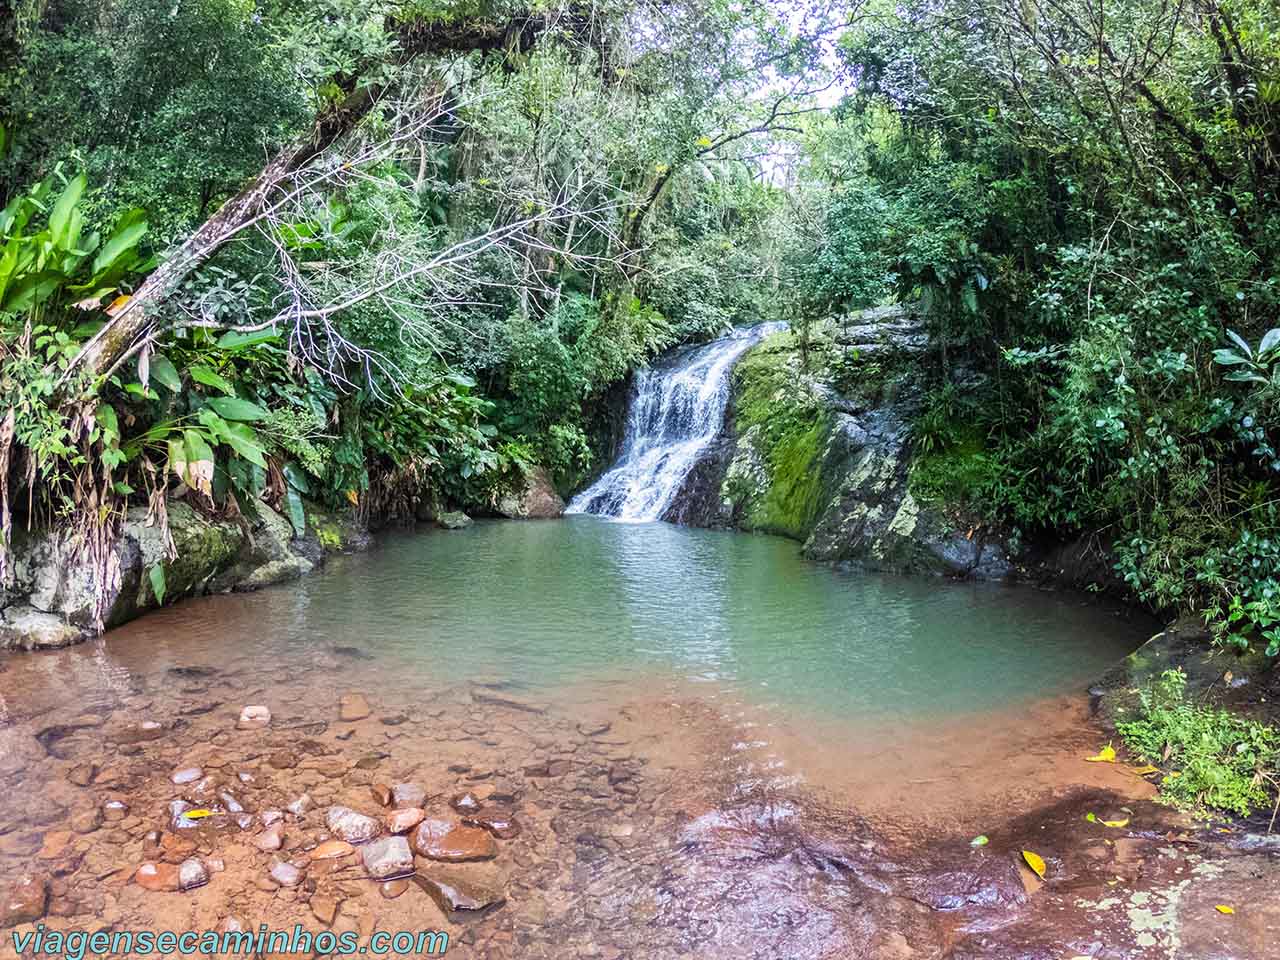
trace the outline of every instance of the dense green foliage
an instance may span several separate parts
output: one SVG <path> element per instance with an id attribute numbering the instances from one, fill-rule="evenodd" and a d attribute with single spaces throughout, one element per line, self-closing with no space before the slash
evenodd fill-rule
<path id="1" fill-rule="evenodd" d="M 183 496 L 207 511 L 252 515 L 263 500 L 304 528 L 307 500 L 354 505 L 371 518 L 404 517 L 447 505 L 486 509 L 541 464 L 566 492 L 603 466 L 602 411 L 610 389 L 662 349 L 774 311 L 787 204 L 755 159 L 779 129 L 813 110 L 802 87 L 824 24 L 761 4 L 602 2 L 259 0 L 23 0 L 20 17 L 0 37 L 0 389 L 0 525 L 58 523 L 86 517 L 108 534 L 129 503 L 147 503 L 163 522 L 165 500 Z M 156 264 L 179 271 L 156 296 L 141 284 Z M 220 217 L 240 216 L 214 243 L 192 247 Z M 753 97 L 764 71 L 787 88 L 763 102 Z M 121 325 L 142 301 L 142 323 Z"/>
<path id="2" fill-rule="evenodd" d="M 1181 806 L 1206 806 L 1246 816 L 1258 807 L 1269 805 L 1276 786 L 1274 773 L 1280 754 L 1280 733 L 1272 727 L 1226 711 L 1196 703 L 1185 693 L 1186 677 L 1180 670 L 1170 670 L 1140 692 L 1141 718 L 1117 726 L 1130 750 L 1143 760 L 1168 769 L 1161 782 L 1161 795 Z"/>
<path id="3" fill-rule="evenodd" d="M 1031 542 L 1101 532 L 1134 594 L 1158 609 L 1204 611 L 1223 641 L 1280 651 L 1280 535 L 1276 511 L 1277 339 L 1280 293 L 1280 12 L 1272 0 L 1217 0 L 1173 5 L 1131 0 L 1105 6 L 1069 0 L 1036 4 L 930 2 L 861 5 L 840 45 L 853 93 L 809 138 L 804 181 L 821 228 L 799 252 L 800 304 L 854 307 L 892 298 L 921 300 L 936 344 L 934 390 L 917 423 L 916 493 Z"/>

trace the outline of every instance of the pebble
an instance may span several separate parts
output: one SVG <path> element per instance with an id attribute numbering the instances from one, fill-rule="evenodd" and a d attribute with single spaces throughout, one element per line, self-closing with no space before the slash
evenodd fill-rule
<path id="1" fill-rule="evenodd" d="M 283 887 L 294 887 L 301 883 L 303 876 L 302 871 L 290 863 L 281 861 L 273 865 L 269 873 L 270 878 Z"/>
<path id="2" fill-rule="evenodd" d="M 284 823 L 278 821 L 273 823 L 252 839 L 252 843 L 257 849 L 267 852 L 278 850 L 282 847 L 284 839 Z"/>
<path id="3" fill-rule="evenodd" d="M 178 769 L 171 775 L 171 781 L 176 785 L 181 785 L 191 783 L 200 779 L 205 775 L 203 769 L 197 766 L 192 766 Z"/>
<path id="4" fill-rule="evenodd" d="M 312 860 L 325 860 L 334 859 L 346 856 L 353 852 L 355 848 L 351 844 L 341 840 L 329 840 L 318 845 L 311 853 Z"/>
<path id="5" fill-rule="evenodd" d="M 352 722 L 367 718 L 371 713 L 371 709 L 365 697 L 359 693 L 348 693 L 341 697 L 339 703 L 339 719 L 346 722 Z"/>
<path id="6" fill-rule="evenodd" d="M 355 844 L 364 843 L 378 836 L 381 831 L 381 824 L 376 819 L 362 814 L 343 806 L 331 806 L 326 814 L 326 826 L 330 832 L 345 841 Z"/>
<path id="7" fill-rule="evenodd" d="M 391 812 L 385 818 L 385 823 L 388 833 L 395 834 L 403 834 L 417 826 L 425 817 L 425 811 L 417 807 L 409 807 Z"/>
<path id="8" fill-rule="evenodd" d="M 413 853 L 406 838 L 402 836 L 389 836 L 370 842 L 361 849 L 361 858 L 368 875 L 374 879 L 385 880 L 401 877 L 414 871 Z"/>
<path id="9" fill-rule="evenodd" d="M 460 813 L 473 813 L 479 811 L 483 805 L 479 799 L 470 792 L 455 795 L 450 801 L 450 804 L 454 810 Z"/>
<path id="10" fill-rule="evenodd" d="M 316 918 L 326 925 L 332 925 L 341 901 L 330 895 L 317 893 L 310 898 L 309 905 Z"/>
<path id="11" fill-rule="evenodd" d="M 261 729 L 269 726 L 272 718 L 270 710 L 265 705 L 250 705 L 243 708 L 236 725 L 238 730 L 248 730 Z"/>
<path id="12" fill-rule="evenodd" d="M 304 814 L 314 807 L 314 801 L 310 795 L 305 792 L 286 807 L 286 810 L 296 816 L 300 816 Z"/>
<path id="13" fill-rule="evenodd" d="M 379 889 L 380 894 L 384 899 L 391 900 L 400 896 L 408 890 L 410 885 L 409 880 L 403 878 L 394 880 L 386 881 L 380 884 Z"/>
<path id="14" fill-rule="evenodd" d="M 175 865 L 147 861 L 140 865 L 134 875 L 133 879 L 135 883 L 144 889 L 155 892 L 170 892 L 178 890 L 178 869 Z"/>
<path id="15" fill-rule="evenodd" d="M 87 762 L 75 766 L 67 773 L 67 778 L 72 784 L 82 787 L 86 787 L 92 782 L 94 777 L 98 771 L 98 767 L 95 763 Z"/>
<path id="16" fill-rule="evenodd" d="M 210 876 L 209 870 L 203 862 L 196 858 L 191 858 L 182 862 L 178 868 L 178 890 L 187 891 L 203 886 L 209 882 Z"/>
<path id="17" fill-rule="evenodd" d="M 109 822 L 117 822 L 126 818 L 129 813 L 129 805 L 123 801 L 119 800 L 109 800 L 103 806 L 103 815 L 105 820 Z"/>
<path id="18" fill-rule="evenodd" d="M 70 824 L 73 831 L 79 834 L 88 834 L 94 832 L 102 825 L 103 819 L 102 811 L 97 807 L 91 807 L 75 815 L 72 819 Z"/>
<path id="19" fill-rule="evenodd" d="M 423 787 L 415 783 L 401 783 L 394 785 L 391 789 L 391 796 L 392 804 L 398 808 L 404 808 L 421 807 L 426 799 L 426 792 Z"/>
<path id="20" fill-rule="evenodd" d="M 392 788 L 384 783 L 375 783 L 370 786 L 371 795 L 376 802 L 383 806 L 387 806 L 391 804 L 392 798 Z"/>

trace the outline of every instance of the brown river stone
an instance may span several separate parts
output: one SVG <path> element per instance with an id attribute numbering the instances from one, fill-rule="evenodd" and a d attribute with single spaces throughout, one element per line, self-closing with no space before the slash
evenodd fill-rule
<path id="1" fill-rule="evenodd" d="M 497 846 L 492 836 L 483 829 L 436 818 L 428 818 L 418 825 L 412 839 L 414 851 L 425 858 L 448 862 L 457 862 L 492 859 L 497 853 Z"/>

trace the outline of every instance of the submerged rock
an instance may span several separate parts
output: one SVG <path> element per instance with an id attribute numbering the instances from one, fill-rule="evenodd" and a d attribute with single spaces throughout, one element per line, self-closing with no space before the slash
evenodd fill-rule
<path id="1" fill-rule="evenodd" d="M 361 849 L 362 862 L 369 876 L 378 880 L 385 880 L 402 877 L 411 874 L 414 868 L 413 852 L 407 839 L 402 836 L 389 836 L 370 842 Z"/>
<path id="2" fill-rule="evenodd" d="M 352 722 L 367 718 L 372 712 L 367 700 L 361 693 L 347 693 L 340 698 L 339 705 L 339 719 L 346 722 Z"/>
<path id="3" fill-rule="evenodd" d="M 271 711 L 264 705 L 250 705 L 244 707 L 241 712 L 236 725 L 238 730 L 250 730 L 261 729 L 269 726 L 272 718 Z"/>
<path id="4" fill-rule="evenodd" d="M 497 853 L 497 846 L 492 836 L 486 830 L 430 817 L 419 824 L 413 835 L 413 849 L 421 856 L 430 859 L 448 862 L 457 862 L 492 859 Z"/>
<path id="5" fill-rule="evenodd" d="M 27 873 L 19 876 L 6 886 L 0 896 L 0 928 L 6 928 L 25 923 L 32 923 L 44 917 L 48 900 L 49 881 L 46 875 Z"/>
<path id="6" fill-rule="evenodd" d="M 435 521 L 443 528 L 449 530 L 455 530 L 464 529 L 471 526 L 473 522 L 466 514 L 459 511 L 452 511 L 439 514 Z"/>
<path id="7" fill-rule="evenodd" d="M 418 825 L 425 817 L 425 812 L 419 807 L 409 807 L 394 811 L 386 816 L 385 823 L 388 832 L 394 834 L 406 833 Z"/>
<path id="8" fill-rule="evenodd" d="M 499 888 L 478 882 L 474 879 L 461 876 L 456 873 L 434 869 L 426 873 L 417 874 L 414 879 L 447 913 L 480 911 L 505 904 L 506 896 Z"/>
<path id="9" fill-rule="evenodd" d="M 302 871 L 291 863 L 280 861 L 272 865 L 269 875 L 272 880 L 284 887 L 294 887 L 300 884 L 303 878 Z"/>

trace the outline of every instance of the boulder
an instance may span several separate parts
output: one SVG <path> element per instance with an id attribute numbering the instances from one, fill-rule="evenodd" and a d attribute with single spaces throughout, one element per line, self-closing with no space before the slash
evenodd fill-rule
<path id="1" fill-rule="evenodd" d="M 436 520 L 437 524 L 441 527 L 448 530 L 455 530 L 464 529 L 471 526 L 473 522 L 471 518 L 461 511 L 448 511 L 439 514 Z"/>
<path id="2" fill-rule="evenodd" d="M 522 488 L 504 495 L 499 501 L 496 508 L 498 513 L 510 519 L 553 519 L 563 515 L 566 505 L 557 492 L 546 469 L 540 466 L 531 468 L 524 476 Z"/>

